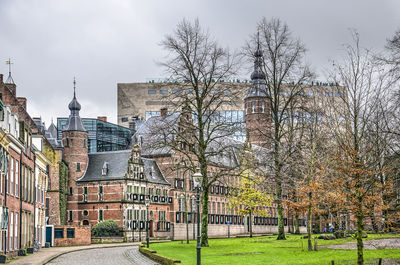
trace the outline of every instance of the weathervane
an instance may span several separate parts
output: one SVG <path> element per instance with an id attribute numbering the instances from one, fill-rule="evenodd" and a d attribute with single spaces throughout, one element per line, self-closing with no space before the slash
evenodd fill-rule
<path id="1" fill-rule="evenodd" d="M 14 84 L 14 81 L 11 74 L 11 66 L 13 63 L 12 64 L 10 57 L 9 60 L 6 61 L 6 63 L 9 67 L 9 73 L 8 77 L 6 81 L 6 83 L 10 84 Z"/>
<path id="2" fill-rule="evenodd" d="M 73 82 L 74 94 L 74 98 L 76 98 L 75 89 L 76 91 L 76 81 L 75 76 Z"/>

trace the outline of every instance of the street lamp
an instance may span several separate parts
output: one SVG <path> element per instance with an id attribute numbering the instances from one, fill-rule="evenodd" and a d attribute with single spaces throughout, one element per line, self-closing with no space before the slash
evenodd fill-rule
<path id="1" fill-rule="evenodd" d="M 193 176 L 193 180 L 194 186 L 196 190 L 197 208 L 197 247 L 196 245 L 197 253 L 197 265 L 200 265 L 201 263 L 201 254 L 200 235 L 200 194 L 202 183 L 203 176 L 202 175 L 199 171 L 200 171 L 198 167 L 197 169 L 197 171 Z"/>
<path id="2" fill-rule="evenodd" d="M 145 201 L 146 211 L 147 209 L 146 216 L 146 238 L 147 248 L 149 248 L 149 226 L 148 221 L 149 223 L 149 217 L 148 215 L 149 211 L 150 199 L 150 195 L 148 195 L 147 197 L 146 195 Z"/>

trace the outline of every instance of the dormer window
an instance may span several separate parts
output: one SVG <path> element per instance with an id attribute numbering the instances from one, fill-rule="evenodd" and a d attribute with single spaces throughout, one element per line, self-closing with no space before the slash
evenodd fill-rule
<path id="1" fill-rule="evenodd" d="M 108 162 L 104 162 L 102 169 L 102 176 L 106 176 L 108 174 L 109 168 L 109 164 Z"/>

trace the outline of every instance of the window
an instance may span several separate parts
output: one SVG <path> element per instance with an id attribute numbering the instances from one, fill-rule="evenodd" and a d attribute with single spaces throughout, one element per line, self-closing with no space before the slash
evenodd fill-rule
<path id="1" fill-rule="evenodd" d="M 252 101 L 252 113 L 255 113 L 256 102 L 254 101 Z"/>
<path id="2" fill-rule="evenodd" d="M 14 160 L 11 156 L 10 163 L 10 194 L 13 195 L 14 193 Z"/>
<path id="3" fill-rule="evenodd" d="M 176 94 L 180 94 L 181 91 L 177 89 L 171 91 L 173 92 L 171 93 Z"/>
<path id="4" fill-rule="evenodd" d="M 71 222 L 73 221 L 73 211 L 68 211 L 68 221 Z"/>
<path id="5" fill-rule="evenodd" d="M 261 112 L 264 113 L 265 113 L 265 101 L 262 101 L 261 104 Z"/>
<path id="6" fill-rule="evenodd" d="M 194 92 L 191 90 L 187 90 L 186 89 L 185 94 L 192 94 Z"/>
<path id="7" fill-rule="evenodd" d="M 99 221 L 103 221 L 103 211 L 101 208 L 99 211 Z"/>
<path id="8" fill-rule="evenodd" d="M 156 94 L 156 90 L 148 90 L 148 94 Z"/>
<path id="9" fill-rule="evenodd" d="M 99 200 L 102 201 L 103 199 L 103 186 L 99 186 Z"/>
<path id="10" fill-rule="evenodd" d="M 83 216 L 88 216 L 89 212 L 87 210 L 83 210 L 83 214 L 82 212 Z"/>
<path id="11" fill-rule="evenodd" d="M 67 238 L 74 238 L 74 233 L 75 229 L 73 228 L 67 228 Z"/>
<path id="12" fill-rule="evenodd" d="M 122 117 L 121 120 L 121 122 L 128 122 L 128 118 L 126 117 Z"/>
<path id="13" fill-rule="evenodd" d="M 71 187 L 69 187 L 69 195 L 72 196 L 73 194 L 73 188 Z"/>
<path id="14" fill-rule="evenodd" d="M 15 196 L 19 197 L 19 162 L 20 161 L 16 160 L 15 167 Z"/>
<path id="15" fill-rule="evenodd" d="M 81 166 L 79 162 L 76 164 L 76 172 L 80 172 L 81 170 Z"/>
<path id="16" fill-rule="evenodd" d="M 83 147 L 86 148 L 87 147 L 87 143 L 85 138 L 83 141 Z"/>
<path id="17" fill-rule="evenodd" d="M 88 200 L 88 187 L 84 187 L 83 190 L 83 199 L 86 203 Z"/>
<path id="18" fill-rule="evenodd" d="M 69 139 L 67 137 L 66 142 L 66 143 L 65 147 L 69 147 Z"/>
<path id="19" fill-rule="evenodd" d="M 61 238 L 65 237 L 63 235 L 64 229 L 62 228 L 55 228 L 54 231 L 54 237 L 57 238 Z"/>
<path id="20" fill-rule="evenodd" d="M 48 198 L 46 198 L 45 203 L 46 208 L 45 212 L 45 216 L 48 217 L 49 217 L 49 206 L 50 208 L 49 203 L 50 199 Z"/>
<path id="21" fill-rule="evenodd" d="M 160 90 L 159 93 L 162 94 L 168 94 L 168 90 Z"/>
<path id="22" fill-rule="evenodd" d="M 14 233 L 15 231 L 14 238 L 14 245 L 15 243 L 14 249 L 18 249 L 18 213 L 15 213 L 15 220 Z"/>
<path id="23" fill-rule="evenodd" d="M 13 212 L 10 212 L 10 218 L 9 231 L 10 229 L 9 234 L 9 238 L 10 242 L 9 243 L 9 249 L 12 250 L 14 245 L 13 238 L 14 234 L 13 230 L 14 226 L 14 221 L 13 223 L 14 217 Z"/>

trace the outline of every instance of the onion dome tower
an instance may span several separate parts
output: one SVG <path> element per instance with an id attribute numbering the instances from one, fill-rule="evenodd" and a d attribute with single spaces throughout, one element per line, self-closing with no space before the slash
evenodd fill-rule
<path id="1" fill-rule="evenodd" d="M 252 83 L 244 99 L 245 105 L 245 123 L 248 136 L 248 140 L 252 145 L 256 145 L 267 148 L 271 147 L 269 137 L 271 129 L 270 102 L 266 93 L 266 83 L 265 79 L 266 77 L 262 69 L 263 59 L 263 54 L 260 46 L 259 33 L 257 34 L 257 49 L 254 54 L 255 59 L 254 64 L 254 69 L 251 75 L 251 79 Z"/>
<path id="2" fill-rule="evenodd" d="M 64 149 L 63 158 L 69 168 L 68 183 L 69 194 L 67 204 L 67 209 L 73 215 L 68 217 L 68 224 L 79 224 L 77 213 L 78 206 L 77 202 L 81 200 L 78 194 L 78 188 L 76 184 L 76 180 L 82 177 L 86 170 L 88 163 L 88 133 L 85 129 L 79 114 L 81 106 L 77 100 L 75 89 L 76 83 L 74 78 L 74 95 L 72 100 L 69 104 L 70 113 L 67 126 L 65 128 L 62 132 L 62 141 Z"/>

